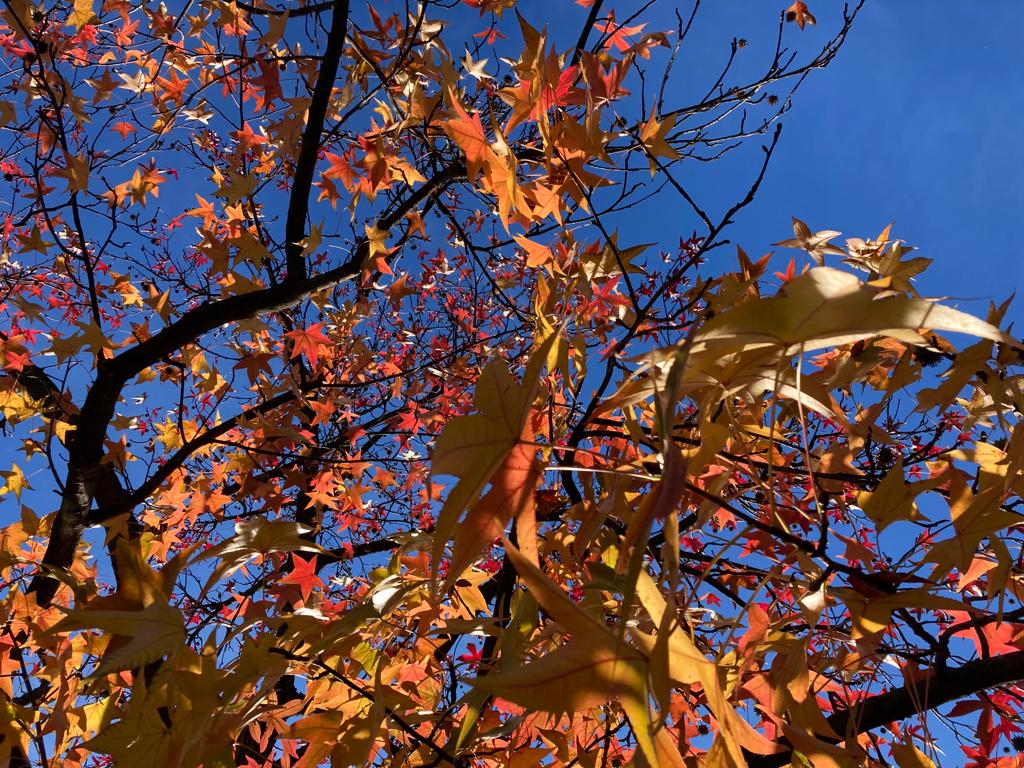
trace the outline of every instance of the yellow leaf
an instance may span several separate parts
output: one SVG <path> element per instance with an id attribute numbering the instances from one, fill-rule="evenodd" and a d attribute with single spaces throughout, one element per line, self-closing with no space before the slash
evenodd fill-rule
<path id="1" fill-rule="evenodd" d="M 568 644 L 525 667 L 490 674 L 473 683 L 481 688 L 528 707 L 556 713 L 577 711 L 602 704 L 612 697 L 618 698 L 630 721 L 642 752 L 652 765 L 668 764 L 658 758 L 664 750 L 664 742 L 658 739 L 659 726 L 649 712 L 648 663 L 644 656 L 626 644 L 605 625 L 582 610 L 528 558 L 507 539 L 502 539 L 506 553 L 529 592 L 553 619 L 568 631 L 572 638 Z"/>
<path id="2" fill-rule="evenodd" d="M 69 191 L 73 193 L 78 192 L 86 192 L 88 189 L 88 184 L 90 169 L 90 164 L 88 156 L 84 155 L 82 157 L 66 154 L 65 157 L 65 168 L 59 171 L 59 175 L 67 179 Z"/>
<path id="3" fill-rule="evenodd" d="M 39 253 L 45 255 L 48 248 L 56 244 L 44 238 L 37 224 L 33 224 L 32 230 L 28 235 L 16 234 L 15 236 L 21 246 L 17 253 Z"/>
<path id="4" fill-rule="evenodd" d="M 389 255 L 390 251 L 386 245 L 386 240 L 390 231 L 386 229 L 380 229 L 373 225 L 366 224 L 365 231 L 369 252 L 369 256 L 372 260 L 378 253 L 385 255 Z"/>
<path id="5" fill-rule="evenodd" d="M 1002 487 L 985 481 L 982 472 L 983 488 L 976 494 L 972 491 L 964 477 L 958 473 L 951 476 L 948 493 L 951 517 L 956 535 L 934 544 L 928 554 L 927 560 L 938 564 L 937 571 L 931 575 L 933 579 L 940 573 L 946 573 L 951 565 L 961 571 L 966 571 L 977 552 L 982 539 L 1004 528 L 1020 524 L 1020 516 L 1001 507 Z"/>
<path id="6" fill-rule="evenodd" d="M 902 458 L 899 458 L 896 463 L 886 474 L 882 481 L 874 491 L 863 491 L 858 494 L 858 504 L 869 518 L 876 522 L 879 533 L 894 522 L 918 520 L 922 518 L 915 502 L 917 495 L 938 486 L 940 482 L 928 481 L 913 483 L 905 483 Z"/>
<path id="7" fill-rule="evenodd" d="M 210 577 L 210 584 L 223 577 L 232 573 L 252 558 L 275 552 L 294 552 L 299 551 L 324 552 L 321 547 L 302 536 L 309 531 L 308 527 L 292 521 L 252 518 L 239 521 L 235 526 L 235 535 L 223 542 L 205 551 L 196 557 L 196 562 L 215 557 L 222 561 Z"/>
<path id="8" fill-rule="evenodd" d="M 223 198 L 231 205 L 247 199 L 253 194 L 259 179 L 256 175 L 245 175 L 234 170 L 229 170 L 226 184 L 222 181 L 217 189 L 216 196 Z M 138 187 L 136 192 L 132 194 L 138 201 L 145 205 L 145 193 L 149 190 L 144 187 Z"/>
<path id="9" fill-rule="evenodd" d="M 914 608 L 950 611 L 962 611 L 966 608 L 963 603 L 954 599 L 930 594 L 927 589 L 920 588 L 900 590 L 892 594 L 886 594 L 876 597 L 867 597 L 852 589 L 843 588 L 835 590 L 849 609 L 853 623 L 852 635 L 855 641 L 879 633 L 889 625 L 892 612 L 899 608 Z"/>
<path id="10" fill-rule="evenodd" d="M 567 594 L 552 581 L 514 545 L 506 539 L 502 540 L 510 560 L 529 592 L 552 618 L 574 637 L 589 637 L 591 641 L 611 645 L 618 643 L 618 639 L 604 624 L 588 614 L 570 600 Z"/>
<path id="11" fill-rule="evenodd" d="M 931 759 L 912 744 L 894 744 L 891 748 L 893 756 L 899 768 L 935 768 L 935 764 Z"/>
<path id="12" fill-rule="evenodd" d="M 98 678 L 113 672 L 140 667 L 174 653 L 184 646 L 186 636 L 182 616 L 179 610 L 169 605 L 154 603 L 138 610 L 73 610 L 52 628 L 52 632 L 65 632 L 77 630 L 96 629 L 115 635 L 119 640 L 109 644 L 101 662 L 94 673 Z"/>
<path id="13" fill-rule="evenodd" d="M 24 720 L 24 712 L 16 707 L 6 692 L 0 688 L 0 758 L 4 765 L 10 765 L 9 757 L 14 747 L 19 746 L 24 754 L 28 754 L 31 735 L 21 724 Z"/>
<path id="14" fill-rule="evenodd" d="M 472 681 L 475 687 L 533 710 L 554 713 L 571 713 L 599 706 L 614 697 L 625 696 L 643 697 L 646 690 L 646 672 L 643 658 L 627 646 L 609 647 L 605 642 L 592 642 L 590 637 L 574 637 L 571 641 L 554 651 L 529 664 L 485 675 Z"/>
<path id="15" fill-rule="evenodd" d="M 169 321 L 170 317 L 174 310 L 174 308 L 170 301 L 170 291 L 168 290 L 161 293 L 157 292 L 155 288 L 151 288 L 151 295 L 147 298 L 143 299 L 144 303 L 158 313 L 165 323 Z"/>
<path id="16" fill-rule="evenodd" d="M 16 498 L 20 501 L 22 490 L 26 488 L 31 488 L 26 479 L 21 469 L 15 463 L 9 471 L 0 472 L 0 477 L 3 477 L 5 481 L 4 485 L 0 490 L 0 497 L 12 492 L 14 493 Z"/>
<path id="17" fill-rule="evenodd" d="M 113 755 L 119 768 L 145 768 L 154 764 L 171 749 L 174 738 L 156 707 L 139 707 L 130 717 L 112 724 L 83 745 L 92 752 Z"/>
<path id="18" fill-rule="evenodd" d="M 652 178 L 658 170 L 657 157 L 664 157 L 672 160 L 679 159 L 680 155 L 666 140 L 669 132 L 674 127 L 675 117 L 671 116 L 660 122 L 655 119 L 654 111 L 652 110 L 651 116 L 641 127 L 640 140 L 647 154 Z"/>
<path id="19" fill-rule="evenodd" d="M 667 609 L 667 603 L 651 577 L 642 571 L 636 585 L 637 596 L 654 623 L 660 628 L 656 639 L 637 631 L 634 635 L 654 664 L 658 663 L 657 654 L 667 654 L 668 676 L 682 685 L 700 684 L 703 688 L 710 708 L 718 721 L 724 748 L 736 764 L 743 765 L 743 749 L 760 754 L 769 754 L 779 750 L 777 746 L 752 728 L 736 711 L 726 697 L 721 685 L 716 664 L 705 657 Z"/>
<path id="20" fill-rule="evenodd" d="M 79 30 L 91 21 L 95 15 L 93 8 L 93 0 L 74 0 L 74 7 L 72 12 L 68 18 L 68 25 L 72 26 L 77 30 Z"/>
<path id="21" fill-rule="evenodd" d="M 812 269 L 789 282 L 776 296 L 757 301 L 749 301 L 717 316 L 704 325 L 694 341 L 693 353 L 711 349 L 721 353 L 727 350 L 782 346 L 790 354 L 854 342 L 877 335 L 885 334 L 917 340 L 919 328 L 960 332 L 1021 348 L 1021 343 L 1005 334 L 993 325 L 954 309 L 920 299 L 897 295 L 886 295 L 862 282 L 853 274 L 829 267 Z"/>
<path id="22" fill-rule="evenodd" d="M 336 710 L 319 712 L 305 717 L 289 726 L 287 734 L 288 738 L 300 739 L 306 742 L 308 746 L 303 754 L 299 765 L 303 768 L 320 765 L 325 758 L 330 754 L 341 730 L 345 717 L 343 712 Z"/>

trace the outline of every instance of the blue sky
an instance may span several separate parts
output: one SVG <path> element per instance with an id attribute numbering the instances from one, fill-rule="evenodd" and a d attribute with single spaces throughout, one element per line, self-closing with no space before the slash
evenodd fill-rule
<path id="1" fill-rule="evenodd" d="M 743 214 L 730 234 L 752 253 L 763 253 L 771 243 L 788 236 L 788 216 L 797 215 L 815 229 L 833 228 L 848 236 L 873 236 L 894 220 L 894 235 L 915 245 L 936 263 L 920 278 L 919 289 L 925 295 L 948 296 L 964 309 L 983 315 L 989 300 L 1000 301 L 1020 287 L 1022 272 L 1017 236 L 1024 214 L 1024 143 L 1020 137 L 1024 114 L 1024 91 L 1017 82 L 1024 71 L 1024 6 L 1011 0 L 971 3 L 947 1 L 869 0 L 837 60 L 803 84 L 785 121 L 781 143 L 759 197 Z M 730 19 L 750 7 L 761 22 L 777 13 L 774 2 L 727 2 L 707 4 L 705 28 L 728 30 Z M 838 2 L 809 3 L 820 23 L 801 34 L 823 40 L 835 25 Z M 1008 318 L 1024 322 L 1024 303 L 1017 301 Z"/>
<path id="2" fill-rule="evenodd" d="M 1023 273 L 1015 246 L 1017 222 L 1024 221 L 1024 90 L 1017 81 L 1024 68 L 1024 6 L 1017 0 L 988 0 L 984 3 L 947 0 L 868 0 L 842 50 L 827 69 L 812 73 L 800 88 L 784 121 L 783 136 L 759 195 L 724 235 L 754 255 L 764 254 L 774 242 L 791 237 L 790 216 L 802 218 L 814 229 L 837 229 L 846 237 L 872 237 L 894 221 L 893 234 L 936 261 L 917 283 L 923 296 L 943 297 L 967 311 L 984 316 L 989 301 L 1002 301 L 1019 286 Z M 730 40 L 743 37 L 750 43 L 740 51 L 732 84 L 743 84 L 744 74 L 762 73 L 771 57 L 779 15 L 789 0 L 715 0 L 703 3 L 678 61 L 668 102 L 691 103 L 713 82 L 729 54 Z M 710 167 L 685 162 L 674 171 L 715 217 L 743 194 L 761 156 L 757 140 Z M 619 221 L 639 243 L 659 238 L 663 244 L 699 225 L 672 194 Z M 561 49 L 572 47 L 587 11 L 569 0 L 526 0 L 517 7 L 534 24 L 546 23 Z M 843 4 L 835 0 L 808 0 L 819 24 L 801 31 L 793 24 L 784 25 L 783 43 L 806 60 L 840 27 Z M 687 17 L 693 5 L 687 0 L 662 0 L 640 16 L 650 32 L 675 28 L 675 10 Z M 638 6 L 629 2 L 605 2 L 621 22 Z M 1007 319 L 1024 328 L 1024 299 L 1012 307 Z M 777 252 L 780 268 L 798 251 Z M 721 255 L 734 264 L 730 248 Z"/>

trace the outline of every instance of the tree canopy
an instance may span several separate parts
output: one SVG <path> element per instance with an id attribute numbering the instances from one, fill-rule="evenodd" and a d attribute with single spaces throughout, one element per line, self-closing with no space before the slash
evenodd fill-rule
<path id="1" fill-rule="evenodd" d="M 701 28 L 702 2 L 438 0 L 372 2 L 6 0 L 0 12 L 0 171 L 4 172 L 0 270 L 0 536 L 0 764 L 15 766 L 584 766 L 824 767 L 1022 766 L 1024 681 L 1023 346 L 1004 328 L 1009 300 L 976 317 L 919 293 L 914 281 L 930 264 L 888 228 L 873 238 L 844 237 L 793 218 L 785 268 L 730 241 L 729 228 L 757 196 L 799 85 L 838 56 L 861 7 L 773 6 L 759 40 L 724 39 L 721 62 L 693 61 L 687 45 Z"/>

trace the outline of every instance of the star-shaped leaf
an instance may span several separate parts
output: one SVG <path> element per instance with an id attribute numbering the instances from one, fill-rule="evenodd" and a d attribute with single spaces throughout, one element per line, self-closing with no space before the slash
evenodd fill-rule
<path id="1" fill-rule="evenodd" d="M 824 256 L 828 254 L 844 256 L 846 252 L 828 241 L 840 235 L 840 231 L 824 230 L 812 233 L 809 227 L 802 220 L 792 217 L 794 237 L 774 244 L 781 247 L 805 249 L 819 267 L 824 265 Z"/>

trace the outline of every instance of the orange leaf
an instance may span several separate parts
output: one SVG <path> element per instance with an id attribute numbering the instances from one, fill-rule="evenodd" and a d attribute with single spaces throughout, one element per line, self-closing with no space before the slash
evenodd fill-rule
<path id="1" fill-rule="evenodd" d="M 292 567 L 291 571 L 278 580 L 278 584 L 293 584 L 299 586 L 303 601 L 308 601 L 311 592 L 314 587 L 324 585 L 322 581 L 317 574 L 317 556 L 314 554 L 307 559 L 303 559 L 293 552 L 291 555 Z"/>
<path id="2" fill-rule="evenodd" d="M 816 24 L 816 19 L 810 12 L 805 2 L 801 0 L 797 0 L 793 4 L 786 9 L 785 16 L 787 22 L 795 22 L 802 31 L 807 23 Z"/>
<path id="3" fill-rule="evenodd" d="M 457 117 L 445 122 L 445 130 L 453 140 L 466 155 L 467 163 L 467 174 L 470 179 L 475 178 L 480 169 L 493 151 L 490 148 L 480 119 L 479 114 L 469 115 L 452 93 L 452 105 Z"/>
<path id="4" fill-rule="evenodd" d="M 513 516 L 526 520 L 526 528 L 535 528 L 535 491 L 542 474 L 535 461 L 536 448 L 528 442 L 519 442 L 509 453 L 499 469 L 491 478 L 491 488 L 470 510 L 457 530 L 449 568 L 449 581 L 454 582 L 491 542 L 500 537 Z M 531 531 L 518 529 L 521 548 L 530 553 L 532 560 L 536 560 L 536 542 L 530 540 Z M 528 425 L 523 430 L 522 441 L 531 441 L 534 437 Z"/>
<path id="5" fill-rule="evenodd" d="M 300 329 L 283 334 L 294 343 L 290 357 L 295 358 L 301 354 L 305 356 L 310 365 L 315 365 L 319 357 L 329 357 L 329 349 L 332 342 L 330 338 L 321 332 L 322 323 L 317 323 L 305 329 Z"/>
<path id="6" fill-rule="evenodd" d="M 473 522 L 478 530 L 475 536 L 462 536 L 468 541 L 452 555 L 462 562 L 471 562 L 478 542 L 493 528 L 485 520 L 495 521 L 494 516 L 486 517 L 500 498 L 522 500 L 519 494 L 531 470 L 527 463 L 527 453 L 532 463 L 532 448 L 521 444 L 528 429 L 527 422 L 538 387 L 540 373 L 553 337 L 539 346 L 530 361 L 522 383 L 517 382 L 500 361 L 494 360 L 483 372 L 478 381 L 474 401 L 479 412 L 454 419 L 447 424 L 435 444 L 432 459 L 434 473 L 460 477 L 459 483 L 449 492 L 438 518 L 434 535 L 433 561 L 439 564 L 445 545 L 455 531 L 461 512 L 474 503 L 490 481 L 495 483 L 494 496 L 474 507 Z M 450 579 L 459 574 L 452 567 Z"/>
<path id="7" fill-rule="evenodd" d="M 551 249 L 522 236 L 516 235 L 513 240 L 527 253 L 527 267 L 533 268 L 549 264 L 554 258 Z"/>

